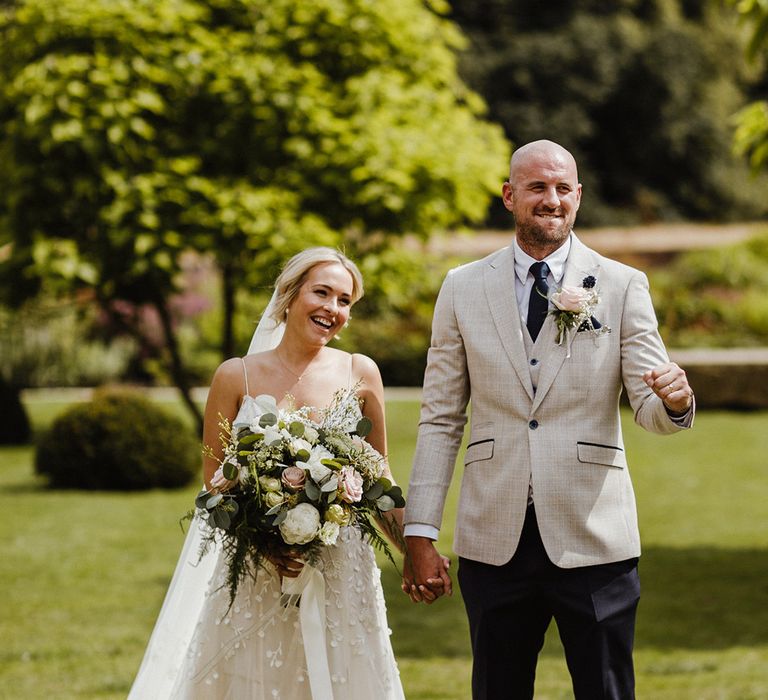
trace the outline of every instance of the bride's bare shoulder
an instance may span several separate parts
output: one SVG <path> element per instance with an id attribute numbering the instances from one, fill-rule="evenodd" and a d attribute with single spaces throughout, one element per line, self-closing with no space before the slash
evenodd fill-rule
<path id="1" fill-rule="evenodd" d="M 243 384 L 244 371 L 243 360 L 237 357 L 223 361 L 215 371 L 211 382 L 211 386 L 225 387 L 234 384 Z"/>
<path id="2" fill-rule="evenodd" d="M 356 353 L 352 355 L 352 368 L 353 376 L 357 382 L 362 380 L 364 388 L 368 388 L 377 389 L 382 386 L 382 381 L 380 372 L 378 367 L 374 360 L 363 354 Z"/>

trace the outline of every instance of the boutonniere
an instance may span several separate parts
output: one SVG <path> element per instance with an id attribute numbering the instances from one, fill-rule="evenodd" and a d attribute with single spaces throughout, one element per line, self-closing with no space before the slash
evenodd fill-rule
<path id="1" fill-rule="evenodd" d="M 570 344 L 568 336 L 575 328 L 577 332 L 587 331 L 596 336 L 600 334 L 610 332 L 610 328 L 600 323 L 592 314 L 600 301 L 596 278 L 591 275 L 583 279 L 581 287 L 564 286 L 552 293 L 550 298 L 555 308 L 549 312 L 554 318 L 557 330 L 556 342 L 559 346 L 563 341 L 567 341 L 568 351 L 570 357 Z"/>

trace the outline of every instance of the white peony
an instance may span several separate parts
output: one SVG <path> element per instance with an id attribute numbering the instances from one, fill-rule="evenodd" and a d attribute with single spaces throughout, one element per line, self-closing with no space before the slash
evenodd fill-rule
<path id="1" fill-rule="evenodd" d="M 300 503 L 294 508 L 288 511 L 285 519 L 280 523 L 279 528 L 284 541 L 288 544 L 305 544 L 311 542 L 317 535 L 320 528 L 320 515 L 317 509 L 309 503 Z"/>

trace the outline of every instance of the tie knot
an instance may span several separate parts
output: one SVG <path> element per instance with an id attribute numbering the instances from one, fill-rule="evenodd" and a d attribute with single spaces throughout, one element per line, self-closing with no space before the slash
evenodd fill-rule
<path id="1" fill-rule="evenodd" d="M 535 263 L 530 266 L 529 270 L 538 286 L 546 285 L 546 280 L 549 273 L 549 268 L 546 262 L 541 261 Z"/>

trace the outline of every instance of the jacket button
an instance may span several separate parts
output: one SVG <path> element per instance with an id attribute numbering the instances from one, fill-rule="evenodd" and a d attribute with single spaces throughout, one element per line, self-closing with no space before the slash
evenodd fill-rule
<path id="1" fill-rule="evenodd" d="M 529 422 L 529 428 L 533 430 L 537 429 L 539 425 L 538 421 L 534 419 Z"/>

